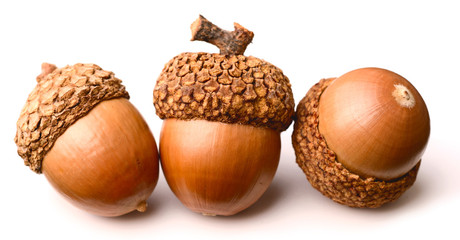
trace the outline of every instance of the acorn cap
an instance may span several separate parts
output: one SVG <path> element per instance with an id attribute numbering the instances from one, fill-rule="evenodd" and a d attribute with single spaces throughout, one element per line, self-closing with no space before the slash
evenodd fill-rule
<path id="1" fill-rule="evenodd" d="M 289 80 L 280 69 L 265 61 L 251 56 L 247 57 L 242 55 L 247 46 L 251 41 L 254 34 L 235 22 L 235 30 L 231 32 L 220 29 L 201 16 L 192 25 L 192 40 L 198 40 L 210 42 L 220 48 L 220 54 L 202 53 L 183 53 L 175 57 L 167 63 L 157 80 L 153 93 L 156 113 L 161 119 L 170 118 L 185 120 L 199 119 L 234 124 L 234 123 L 274 129 L 281 132 L 287 129 L 292 121 L 294 113 L 294 100 Z"/>
<path id="2" fill-rule="evenodd" d="M 154 91 L 154 103 L 157 115 L 161 118 L 175 118 L 183 120 L 198 119 L 228 123 L 236 123 L 250 125 L 257 127 L 268 127 L 282 132 L 290 126 L 294 112 L 294 102 L 289 81 L 280 69 L 267 62 L 251 56 L 236 55 L 228 56 L 219 54 L 201 53 L 182 53 L 167 63 L 157 81 Z"/>
<path id="3" fill-rule="evenodd" d="M 129 95 L 119 79 L 115 78 L 113 73 L 105 70 L 94 64 L 77 64 L 57 69 L 54 65 L 43 63 L 42 68 L 43 72 L 37 78 L 37 84 L 33 91 L 29 94 L 27 101 L 20 114 L 17 124 L 17 132 L 14 140 L 18 148 L 18 153 L 23 159 L 25 164 L 37 173 L 41 173 L 42 162 L 47 152 L 51 149 L 58 137 L 62 135 L 66 130 L 70 126 L 82 117 L 86 115 L 99 103 L 105 100 L 122 97 L 129 99 Z"/>
<path id="4" fill-rule="evenodd" d="M 406 174 L 399 178 L 389 181 L 384 181 L 378 180 L 372 177 L 364 178 L 350 172 L 340 163 L 336 159 L 336 155 L 327 145 L 325 140 L 319 131 L 318 126 L 319 121 L 318 110 L 320 97 L 323 92 L 334 79 L 335 78 L 323 79 L 311 88 L 306 95 L 299 103 L 297 107 L 296 116 L 292 138 L 292 143 L 295 150 L 296 158 L 297 163 L 306 175 L 308 180 L 314 188 L 334 201 L 351 207 L 372 208 L 377 208 L 384 204 L 398 199 L 415 182 L 420 162 L 411 170 Z"/>

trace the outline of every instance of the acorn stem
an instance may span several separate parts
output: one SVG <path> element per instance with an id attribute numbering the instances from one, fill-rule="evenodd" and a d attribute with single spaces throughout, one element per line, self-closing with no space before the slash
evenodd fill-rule
<path id="1" fill-rule="evenodd" d="M 254 33 L 248 30 L 237 23 L 234 23 L 235 31 L 230 31 L 224 30 L 215 25 L 209 21 L 201 15 L 200 15 L 198 19 L 193 22 L 191 26 L 192 36 L 191 42 L 195 40 L 204 41 L 210 43 L 216 46 L 220 49 L 220 54 L 227 55 L 243 55 L 246 48 L 251 42 L 254 36 Z"/>
<path id="2" fill-rule="evenodd" d="M 37 76 L 36 81 L 39 82 L 49 74 L 53 72 L 56 68 L 57 69 L 56 65 L 48 63 L 42 63 L 41 67 L 42 71 L 40 75 Z"/>

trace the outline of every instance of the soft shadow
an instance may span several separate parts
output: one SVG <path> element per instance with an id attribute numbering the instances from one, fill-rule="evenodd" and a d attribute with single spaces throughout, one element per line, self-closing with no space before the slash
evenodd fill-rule
<path id="1" fill-rule="evenodd" d="M 443 188 L 448 180 L 448 176 L 442 172 L 439 166 L 435 165 L 431 166 L 427 164 L 423 165 L 423 161 L 417 177 L 417 178 L 413 186 L 406 191 L 400 198 L 393 202 L 385 205 L 379 210 L 383 212 L 397 210 L 401 208 L 418 207 L 433 203 L 439 196 L 443 194 Z M 431 159 L 430 162 L 434 162 Z"/>
<path id="2" fill-rule="evenodd" d="M 153 215 L 160 209 L 161 209 L 162 201 L 158 197 L 154 196 L 156 194 L 152 194 L 148 200 L 147 201 L 147 208 L 145 212 L 140 212 L 136 210 L 118 217 L 100 217 L 103 218 L 107 218 L 108 220 L 115 221 L 124 221 L 122 222 L 131 221 L 140 221 L 143 219 L 149 218 Z"/>
<path id="3" fill-rule="evenodd" d="M 274 181 L 269 187 L 259 200 L 247 209 L 241 212 L 240 214 L 236 215 L 236 218 L 244 218 L 253 217 L 267 211 L 274 206 L 275 206 L 280 202 L 281 198 L 284 194 L 284 190 L 280 181 Z"/>
<path id="4" fill-rule="evenodd" d="M 423 196 L 425 193 L 425 189 L 419 183 L 415 182 L 413 186 L 410 188 L 404 193 L 403 193 L 401 197 L 393 202 L 385 204 L 381 208 L 375 209 L 378 211 L 394 211 L 408 206 L 418 204 L 416 203 L 420 201 L 424 198 Z"/>
<path id="5" fill-rule="evenodd" d="M 418 206 L 424 203 L 426 199 L 427 194 L 429 194 L 429 190 L 424 186 L 423 182 L 427 181 L 426 179 L 422 181 L 417 179 L 413 186 L 406 190 L 401 196 L 401 197 L 392 202 L 385 204 L 378 208 L 367 208 L 359 209 L 365 212 L 370 212 L 380 214 L 387 214 L 395 212 L 400 211 L 405 208 L 410 208 Z"/>
<path id="6" fill-rule="evenodd" d="M 282 185 L 279 181 L 273 181 L 269 187 L 263 195 L 252 205 L 246 209 L 234 215 L 230 216 L 215 216 L 214 218 L 222 219 L 224 221 L 237 221 L 241 220 L 255 217 L 259 216 L 265 212 L 268 212 L 270 208 L 274 207 L 280 201 L 284 191 Z"/>

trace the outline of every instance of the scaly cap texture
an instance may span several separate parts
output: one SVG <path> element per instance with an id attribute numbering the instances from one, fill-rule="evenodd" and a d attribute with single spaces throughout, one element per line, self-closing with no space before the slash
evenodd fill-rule
<path id="1" fill-rule="evenodd" d="M 43 69 L 53 67 L 55 70 L 48 74 L 42 74 L 37 77 L 37 85 L 30 94 L 17 122 L 17 130 L 15 139 L 18 149 L 18 154 L 23 158 L 25 165 L 29 166 L 31 170 L 40 173 L 43 159 L 48 151 L 51 149 L 58 137 L 64 133 L 66 129 L 79 119 L 87 114 L 99 103 L 105 100 L 122 97 L 129 99 L 129 95 L 119 79 L 115 78 L 113 73 L 105 70 L 94 64 L 78 64 L 57 69 L 56 70 L 54 65 L 46 64 L 42 66 Z"/>
<path id="2" fill-rule="evenodd" d="M 403 176 L 392 181 L 383 181 L 372 178 L 363 178 L 348 171 L 341 163 L 337 162 L 335 153 L 329 149 L 325 140 L 318 129 L 319 120 L 318 112 L 320 97 L 323 92 L 334 79 L 332 78 L 322 80 L 311 88 L 306 95 L 297 106 L 296 119 L 292 136 L 292 143 L 295 150 L 297 164 L 302 169 L 312 186 L 326 196 L 337 202 L 351 207 L 370 208 L 375 208 L 399 198 L 415 182 L 420 162 L 411 170 Z"/>
<path id="3" fill-rule="evenodd" d="M 280 131 L 286 130 L 292 122 L 294 111 L 294 100 L 289 80 L 280 69 L 265 61 L 251 56 L 214 54 L 208 53 L 182 53 L 171 60 L 166 64 L 157 81 L 153 93 L 156 113 L 161 119 L 174 118 L 185 120 L 199 119 L 227 123 L 234 123 L 250 125 L 257 127 L 266 127 Z"/>

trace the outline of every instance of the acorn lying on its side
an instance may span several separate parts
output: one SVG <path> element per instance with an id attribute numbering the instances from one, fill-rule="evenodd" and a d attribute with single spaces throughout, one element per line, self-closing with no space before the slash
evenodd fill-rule
<path id="1" fill-rule="evenodd" d="M 421 158 L 427 145 L 430 131 L 430 120 L 426 105 L 419 93 L 407 80 L 394 72 L 377 68 L 364 68 L 352 71 L 336 79 L 324 79 L 312 87 L 298 105 L 292 140 L 298 164 L 305 173 L 312 186 L 326 196 L 339 203 L 354 207 L 364 207 L 375 208 L 399 198 L 415 181 Z"/>

